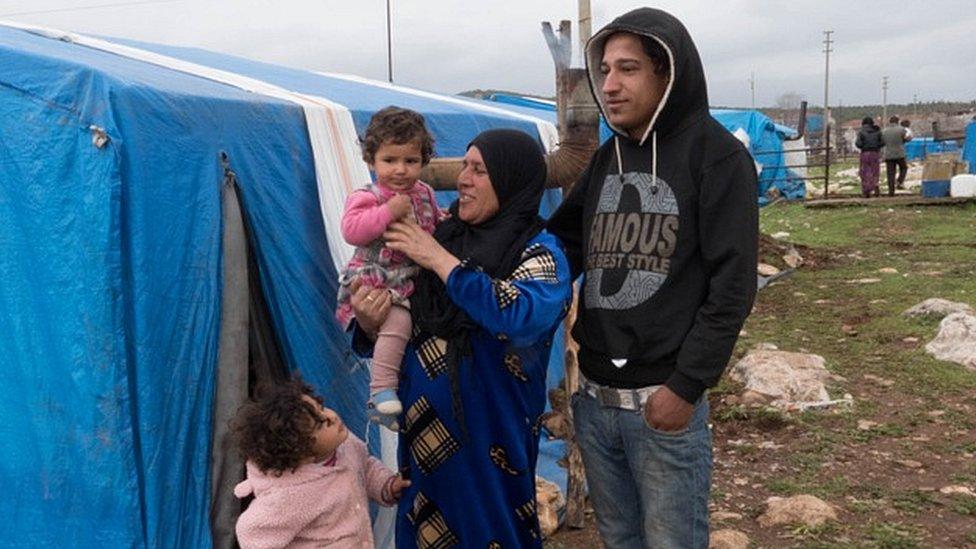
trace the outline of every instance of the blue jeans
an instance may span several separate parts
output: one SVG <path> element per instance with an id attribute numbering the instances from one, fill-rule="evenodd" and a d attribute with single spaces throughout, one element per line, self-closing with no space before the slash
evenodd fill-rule
<path id="1" fill-rule="evenodd" d="M 608 549 L 652 548 L 687 549 L 707 548 L 709 535 L 708 510 L 712 462 L 711 434 L 707 424 L 709 409 L 707 398 L 703 396 L 696 405 L 691 421 L 685 430 L 669 433 L 650 428 L 641 412 L 601 406 L 596 399 L 583 393 L 575 393 L 572 402 L 576 432 L 584 463 L 590 499 L 595 511 L 600 536 Z"/>

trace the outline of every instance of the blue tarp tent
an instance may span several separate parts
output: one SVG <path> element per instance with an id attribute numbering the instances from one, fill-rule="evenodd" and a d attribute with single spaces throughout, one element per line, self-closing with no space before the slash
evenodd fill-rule
<path id="1" fill-rule="evenodd" d="M 962 153 L 962 160 L 967 161 L 969 165 L 969 173 L 976 174 L 976 122 L 970 122 L 966 128 L 964 147 Z"/>
<path id="2" fill-rule="evenodd" d="M 797 133 L 790 128 L 776 124 L 767 116 L 759 111 L 711 109 L 712 116 L 731 132 L 735 133 L 740 129 L 748 135 L 750 152 L 759 166 L 759 201 L 762 206 L 769 202 L 768 193 L 771 188 L 776 188 L 781 196 L 789 200 L 804 199 L 806 191 L 805 181 L 785 166 L 783 140 Z"/>
<path id="3" fill-rule="evenodd" d="M 784 138 L 796 135 L 795 129 L 776 124 L 767 116 L 759 111 L 720 109 L 711 109 L 711 115 L 734 135 L 740 128 L 748 137 L 750 150 L 760 170 L 758 195 L 760 206 L 770 202 L 766 194 L 773 186 L 787 199 L 803 199 L 805 195 L 805 180 L 785 167 L 783 142 Z M 556 119 L 556 106 L 554 102 L 507 94 L 494 93 L 485 98 L 501 104 L 518 112 L 530 112 L 534 111 L 542 113 L 555 123 Z M 612 137 L 612 131 L 601 119 L 600 136 L 600 143 Z"/>
<path id="4" fill-rule="evenodd" d="M 933 141 L 933 137 L 916 137 L 905 144 L 906 159 L 910 161 L 915 160 L 921 160 L 930 154 L 954 152 L 959 151 L 959 146 L 957 142 L 953 140 L 945 141 Z"/>
<path id="5" fill-rule="evenodd" d="M 210 431 L 220 324 L 222 152 L 236 174 L 258 266 L 262 292 L 286 363 L 314 385 L 360 437 L 364 434 L 367 372 L 348 350 L 348 339 L 332 319 L 338 277 L 326 241 L 305 117 L 299 105 L 107 52 L 0 25 L 0 282 L 0 388 L 0 481 L 7 491 L 7 511 L 0 527 L 0 545 L 7 547 L 69 546 L 94 547 L 209 547 Z M 461 156 L 468 141 L 484 128 L 513 127 L 539 136 L 538 126 L 529 120 L 372 85 L 197 50 L 126 42 L 130 45 L 265 81 L 291 90 L 324 97 L 349 109 L 360 133 L 374 110 L 395 103 L 424 113 L 437 141 L 438 156 Z M 544 209 L 551 210 L 559 200 L 559 191 L 551 191 Z M 556 349 L 552 368 L 561 370 L 561 351 Z"/>

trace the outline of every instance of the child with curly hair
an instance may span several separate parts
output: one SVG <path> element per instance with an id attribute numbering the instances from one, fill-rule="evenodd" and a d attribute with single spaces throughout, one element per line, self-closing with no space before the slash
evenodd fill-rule
<path id="1" fill-rule="evenodd" d="M 377 111 L 370 121 L 363 140 L 363 157 L 375 176 L 375 183 L 350 194 L 345 206 L 341 227 L 344 240 L 357 247 L 353 257 L 340 277 L 336 317 L 346 330 L 355 316 L 350 303 L 351 292 L 350 287 L 355 281 L 369 289 L 379 288 L 388 289 L 392 303 L 389 314 L 378 332 L 373 354 L 369 392 L 368 411 L 370 420 L 396 431 L 402 406 L 396 394 L 400 365 L 412 327 L 408 298 L 414 291 L 412 279 L 420 270 L 406 255 L 385 246 L 382 235 L 392 222 L 411 219 L 431 234 L 443 214 L 438 207 L 433 190 L 418 179 L 422 169 L 429 161 L 433 153 L 433 139 L 426 127 L 423 116 L 414 111 L 392 106 Z"/>
<path id="2" fill-rule="evenodd" d="M 336 412 L 323 406 L 321 399 L 305 384 L 295 380 L 273 388 L 263 396 L 247 404 L 239 411 L 235 426 L 242 455 L 246 458 L 247 479 L 235 486 L 234 494 L 241 499 L 253 494 L 255 498 L 239 518 L 236 527 L 238 541 L 242 549 L 272 547 L 374 547 L 367 498 L 386 506 L 394 505 L 409 482 L 396 475 L 368 453 L 364 443 L 349 432 Z"/>

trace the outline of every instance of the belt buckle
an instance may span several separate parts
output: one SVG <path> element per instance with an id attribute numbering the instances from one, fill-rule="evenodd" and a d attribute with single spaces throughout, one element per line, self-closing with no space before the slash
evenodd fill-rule
<path id="1" fill-rule="evenodd" d="M 637 410 L 634 391 L 601 386 L 597 386 L 597 393 L 598 399 L 603 406 L 631 410 Z"/>

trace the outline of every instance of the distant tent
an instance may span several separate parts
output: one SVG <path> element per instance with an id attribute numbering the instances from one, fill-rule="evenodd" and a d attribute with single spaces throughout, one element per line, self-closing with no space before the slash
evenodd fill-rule
<path id="1" fill-rule="evenodd" d="M 804 199 L 806 192 L 805 181 L 800 173 L 786 166 L 794 164 L 785 162 L 784 147 L 784 139 L 795 135 L 796 131 L 791 128 L 776 124 L 766 115 L 758 111 L 711 109 L 711 115 L 746 144 L 755 159 L 759 173 L 759 201 L 761 206 L 770 202 L 769 193 L 774 187 L 781 196 L 789 200 Z"/>
<path id="2" fill-rule="evenodd" d="M 231 192 L 240 198 L 256 284 L 253 288 L 268 317 L 267 328 L 288 370 L 300 372 L 361 437 L 365 435 L 366 369 L 349 351 L 348 338 L 332 319 L 337 285 L 334 213 L 341 209 L 342 183 L 369 181 L 355 141 L 373 112 L 392 103 L 423 112 L 436 139 L 436 153 L 446 157 L 462 155 L 469 140 L 484 129 L 506 127 L 524 130 L 550 146 L 556 130 L 546 121 L 472 102 L 343 76 L 326 76 L 198 50 L 82 36 L 0 23 L 0 255 L 0 383 L 5 393 L 0 402 L 0 477 L 9 503 L 0 530 L 0 546 L 210 547 L 211 430 L 220 346 L 223 255 L 222 234 L 229 229 L 221 208 Z M 561 198 L 558 190 L 547 192 L 543 214 L 552 210 Z M 552 369 L 562 369 L 561 337 L 557 335 Z M 344 169 L 348 177 L 329 179 Z"/>
<path id="3" fill-rule="evenodd" d="M 760 178 L 758 192 L 760 205 L 766 205 L 770 200 L 767 193 L 774 187 L 782 197 L 792 200 L 803 199 L 806 193 L 804 174 L 796 168 L 786 168 L 787 165 L 805 164 L 805 153 L 799 152 L 793 154 L 791 162 L 786 163 L 784 153 L 784 139 L 796 135 L 796 131 L 791 128 L 776 124 L 767 116 L 759 111 L 720 109 L 711 109 L 710 113 L 722 125 L 746 144 L 755 159 Z M 556 121 L 556 106 L 554 102 L 515 95 L 495 93 L 488 96 L 486 100 L 500 103 L 516 112 L 527 113 L 536 112 L 554 122 Z M 601 143 L 610 138 L 614 134 L 602 119 L 599 133 Z"/>

